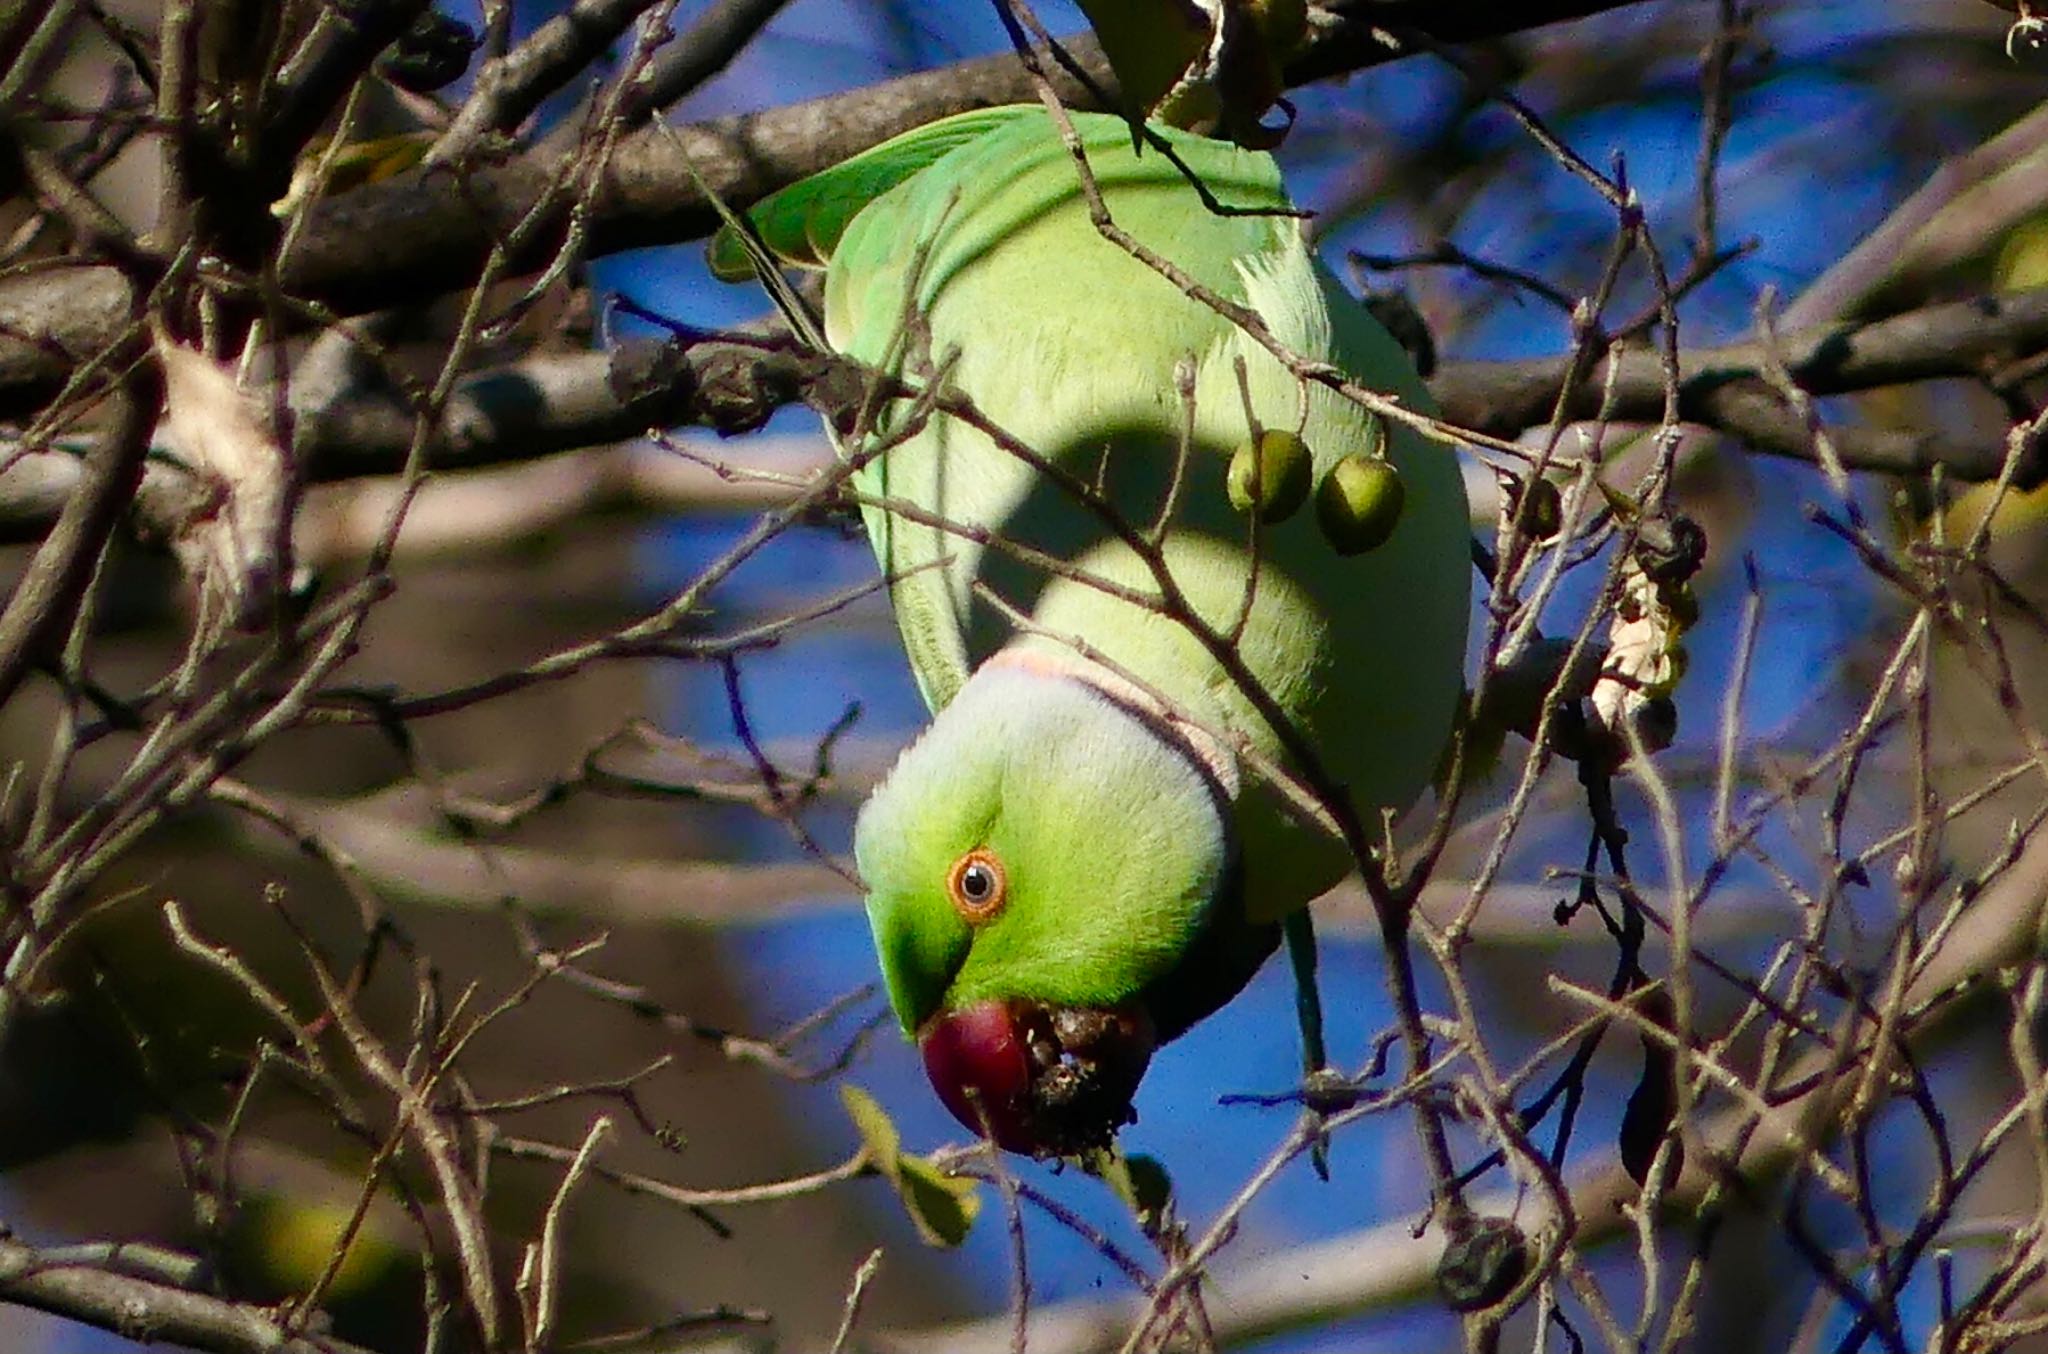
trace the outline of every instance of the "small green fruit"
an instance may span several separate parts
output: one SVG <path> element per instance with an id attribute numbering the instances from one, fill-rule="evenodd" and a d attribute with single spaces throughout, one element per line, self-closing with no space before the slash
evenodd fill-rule
<path id="1" fill-rule="evenodd" d="M 1231 459 L 1227 473 L 1227 490 L 1231 504 L 1240 512 L 1251 512 L 1256 504 L 1259 521 L 1269 523 L 1281 521 L 1297 510 L 1306 499 L 1313 480 L 1313 461 L 1304 440 L 1290 431 L 1270 430 L 1261 433 L 1256 442 L 1242 443 Z"/>
<path id="2" fill-rule="evenodd" d="M 1357 555 L 1379 547 L 1393 534 L 1403 510 L 1405 491 L 1399 472 L 1389 461 L 1352 454 L 1337 461 L 1318 489 L 1316 506 L 1319 523 L 1326 538 L 1340 555 Z"/>

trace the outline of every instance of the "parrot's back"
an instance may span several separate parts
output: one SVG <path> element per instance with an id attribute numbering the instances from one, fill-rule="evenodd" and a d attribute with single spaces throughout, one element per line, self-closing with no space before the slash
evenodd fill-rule
<path id="1" fill-rule="evenodd" d="M 857 212 L 832 250 L 826 288 L 826 334 L 846 354 L 920 382 L 941 376 L 1014 444 L 955 418 L 895 405 L 869 435 L 900 438 L 859 475 L 866 519 L 922 692 L 937 710 L 986 658 L 1007 645 L 1090 660 L 1171 704 L 1193 723 L 1284 764 L 1280 741 L 1208 646 L 1166 603 L 1144 551 L 1155 546 L 1194 617 L 1229 644 L 1364 812 L 1405 808 L 1428 783 L 1452 720 L 1461 685 L 1469 595 L 1469 536 L 1461 479 L 1452 452 L 1293 375 L 1258 342 L 1188 291 L 1200 287 L 1256 312 L 1280 345 L 1425 412 L 1434 408 L 1404 352 L 1308 252 L 1271 156 L 1169 130 L 1160 135 L 1228 214 L 1211 211 L 1183 171 L 1153 147 L 1134 154 L 1127 123 L 1104 115 L 1073 116 L 1112 220 L 1187 276 L 1175 283 L 1102 236 L 1091 222 L 1078 172 L 1049 115 L 1016 108 L 947 149 Z M 1225 493 L 1226 466 L 1259 428 L 1299 433 L 1320 482 L 1341 459 L 1385 452 L 1405 486 L 1405 505 L 1390 539 L 1361 555 L 1339 554 L 1310 501 L 1280 521 L 1255 524 Z M 1345 860 L 1325 835 L 1298 826 L 1265 790 L 1240 795 L 1238 817 L 1253 915 L 1280 915 L 1337 880 Z"/>

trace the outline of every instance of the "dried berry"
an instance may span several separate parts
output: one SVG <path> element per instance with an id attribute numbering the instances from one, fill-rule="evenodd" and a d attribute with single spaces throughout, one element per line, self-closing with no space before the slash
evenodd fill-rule
<path id="1" fill-rule="evenodd" d="M 1447 1245 L 1434 1274 L 1439 1292 L 1446 1305 L 1458 1312 L 1475 1312 L 1498 1304 L 1514 1290 L 1529 1269 L 1531 1258 L 1527 1239 L 1513 1220 L 1497 1217 L 1483 1217 L 1471 1220 Z"/>
<path id="2" fill-rule="evenodd" d="M 443 88 L 463 76 L 480 39 L 467 24 L 430 9 L 420 15 L 379 60 L 378 69 L 390 82 L 412 93 L 425 94 Z"/>
<path id="3" fill-rule="evenodd" d="M 1539 475 L 1520 479 L 1509 479 L 1507 486 L 1508 520 L 1517 524 L 1526 539 L 1541 541 L 1554 537 L 1563 526 L 1562 498 L 1556 486 Z"/>
<path id="4" fill-rule="evenodd" d="M 1706 534 L 1697 522 L 1682 514 L 1665 518 L 1647 517 L 1641 522 L 1634 550 L 1635 558 L 1649 578 L 1660 585 L 1677 586 L 1691 579 L 1704 564 L 1708 548 Z"/>

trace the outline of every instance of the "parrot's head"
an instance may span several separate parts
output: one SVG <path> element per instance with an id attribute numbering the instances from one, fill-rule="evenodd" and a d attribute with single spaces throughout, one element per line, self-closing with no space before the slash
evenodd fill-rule
<path id="1" fill-rule="evenodd" d="M 901 759 L 859 816 L 855 847 L 877 951 L 894 1011 L 919 1046 L 933 1086 L 958 1119 L 1010 1151 L 1061 1156 L 1105 1144 L 1132 1115 L 1129 1103 L 1156 1047 L 1235 993 L 1272 943 L 1242 962 L 1244 946 L 1219 945 L 1217 916 L 1241 917 L 1229 795 L 1190 745 L 1162 720 L 1072 674 L 996 661 L 982 667 Z"/>

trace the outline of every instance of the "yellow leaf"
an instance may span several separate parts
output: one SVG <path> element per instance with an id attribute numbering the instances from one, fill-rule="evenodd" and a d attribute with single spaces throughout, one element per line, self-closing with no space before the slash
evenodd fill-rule
<path id="1" fill-rule="evenodd" d="M 859 1132 L 872 1164 L 885 1175 L 895 1169 L 894 1163 L 900 1156 L 900 1136 L 886 1113 L 872 1097 L 858 1087 L 846 1084 L 840 1087 L 842 1101 L 848 1115 Z"/>
<path id="2" fill-rule="evenodd" d="M 980 1198 L 976 1182 L 946 1175 L 930 1159 L 901 1152 L 899 1133 L 887 1114 L 869 1094 L 852 1085 L 841 1085 L 841 1098 L 847 1113 L 859 1133 L 868 1162 L 891 1185 L 923 1240 L 932 1246 L 953 1247 L 963 1242 L 979 1211 Z"/>

